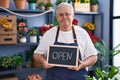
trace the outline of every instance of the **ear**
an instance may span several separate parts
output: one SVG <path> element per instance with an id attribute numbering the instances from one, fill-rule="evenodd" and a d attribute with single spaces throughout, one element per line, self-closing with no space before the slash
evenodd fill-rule
<path id="1" fill-rule="evenodd" d="M 57 14 L 55 17 L 56 20 L 59 20 L 57 18 Z"/>

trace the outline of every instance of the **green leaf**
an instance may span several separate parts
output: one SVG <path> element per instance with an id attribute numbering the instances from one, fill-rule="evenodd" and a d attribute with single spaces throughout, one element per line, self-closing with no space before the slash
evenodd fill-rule
<path id="1" fill-rule="evenodd" d="M 103 78 L 103 74 L 102 73 L 99 69 L 98 66 L 95 71 L 96 75 L 96 76 L 98 79 Z"/>

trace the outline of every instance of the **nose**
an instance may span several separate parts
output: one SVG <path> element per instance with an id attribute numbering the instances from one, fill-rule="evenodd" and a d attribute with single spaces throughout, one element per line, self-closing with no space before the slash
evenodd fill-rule
<path id="1" fill-rule="evenodd" d="M 65 14 L 63 14 L 63 18 L 66 18 L 68 16 Z"/>

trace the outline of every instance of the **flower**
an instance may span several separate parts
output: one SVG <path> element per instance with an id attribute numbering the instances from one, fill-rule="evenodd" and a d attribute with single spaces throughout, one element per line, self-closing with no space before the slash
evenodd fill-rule
<path id="1" fill-rule="evenodd" d="M 95 30 L 95 25 L 92 23 L 88 22 L 83 24 L 83 28 L 86 30 L 90 37 L 93 43 L 95 43 L 99 41 L 98 37 L 94 35 L 92 31 Z"/>
<path id="2" fill-rule="evenodd" d="M 45 25 L 40 27 L 39 30 L 41 32 L 41 36 L 42 35 L 48 30 L 53 27 L 53 24 L 49 25 Z"/>
<path id="3" fill-rule="evenodd" d="M 26 26 L 26 23 L 25 22 L 21 22 L 17 25 L 20 27 L 22 27 Z"/>
<path id="4" fill-rule="evenodd" d="M 7 29 L 12 28 L 12 23 L 11 23 L 6 19 L 2 20 L 0 20 L 0 23 L 1 27 L 5 28 L 9 28 Z"/>
<path id="5" fill-rule="evenodd" d="M 84 23 L 83 26 L 84 28 L 90 30 L 94 30 L 95 29 L 95 25 L 93 23 L 87 22 L 88 23 Z"/>
<path id="6" fill-rule="evenodd" d="M 24 28 L 27 27 L 27 20 L 25 19 L 17 19 L 17 25 L 18 33 L 20 31 L 24 31 Z"/>
<path id="7" fill-rule="evenodd" d="M 77 19 L 73 19 L 72 24 L 77 25 L 78 25 L 78 20 Z"/>
<path id="8" fill-rule="evenodd" d="M 25 37 L 28 31 L 27 24 L 27 20 L 25 19 L 17 19 L 17 25 L 18 35 L 20 38 Z"/>
<path id="9" fill-rule="evenodd" d="M 93 43 L 100 41 L 99 40 L 97 36 L 93 35 L 94 34 L 90 31 L 87 31 L 87 32 L 89 35 Z"/>

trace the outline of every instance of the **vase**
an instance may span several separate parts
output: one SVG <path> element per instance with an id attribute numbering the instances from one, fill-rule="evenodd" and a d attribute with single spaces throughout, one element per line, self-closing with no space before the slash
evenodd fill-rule
<path id="1" fill-rule="evenodd" d="M 10 2 L 10 0 L 0 0 L 0 6 L 4 7 L 5 8 L 9 8 Z"/>
<path id="2" fill-rule="evenodd" d="M 32 43 L 36 43 L 37 41 L 37 36 L 30 36 L 30 42 Z"/>
<path id="3" fill-rule="evenodd" d="M 26 7 L 26 0 L 14 0 L 14 2 L 17 10 L 18 9 L 25 9 Z"/>
<path id="4" fill-rule="evenodd" d="M 36 3 L 29 3 L 29 9 L 32 10 L 36 10 Z"/>
<path id="5" fill-rule="evenodd" d="M 27 38 L 26 37 L 22 37 L 21 39 L 20 37 L 20 43 L 26 43 L 27 42 Z"/>

